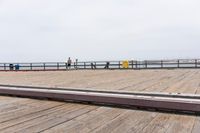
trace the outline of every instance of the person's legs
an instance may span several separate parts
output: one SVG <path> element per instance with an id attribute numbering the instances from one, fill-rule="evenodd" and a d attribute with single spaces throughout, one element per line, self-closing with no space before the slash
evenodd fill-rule
<path id="1" fill-rule="evenodd" d="M 65 63 L 66 69 L 68 69 L 68 65 L 69 64 Z"/>
<path id="2" fill-rule="evenodd" d="M 70 69 L 71 68 L 71 64 L 68 64 L 68 68 Z"/>

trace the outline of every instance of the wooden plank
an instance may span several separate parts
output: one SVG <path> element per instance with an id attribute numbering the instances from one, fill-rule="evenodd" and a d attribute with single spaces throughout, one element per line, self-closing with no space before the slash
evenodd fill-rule
<path id="1" fill-rule="evenodd" d="M 60 105 L 63 103 L 56 102 L 52 102 L 48 103 L 48 101 L 45 102 L 44 101 L 38 102 L 40 103 L 36 102 L 31 104 L 27 104 L 27 106 L 28 107 L 24 108 L 25 107 L 14 110 L 3 113 L 0 114 L 0 123 L 8 121 L 14 119 L 21 117 L 25 115 L 41 111 L 45 110 L 58 105 Z"/>
<path id="2" fill-rule="evenodd" d="M 185 116 L 184 115 L 180 116 L 174 117 L 173 121 L 171 121 L 170 126 L 166 131 L 166 133 L 185 133 L 192 132 L 193 126 L 194 126 L 195 116 Z"/>
<path id="3" fill-rule="evenodd" d="M 19 124 L 29 121 L 31 121 L 37 118 L 39 118 L 43 116 L 48 115 L 55 112 L 60 110 L 64 108 L 62 107 L 67 105 L 63 104 L 62 105 L 58 105 L 53 107 L 48 108 L 48 109 L 32 113 L 22 116 L 18 118 L 9 120 L 5 122 L 0 123 L 1 124 L 0 129 L 1 130 L 11 127 L 12 127 Z"/>
<path id="4" fill-rule="evenodd" d="M 26 129 L 19 131 L 19 133 L 24 132 L 31 132 L 29 131 L 38 132 L 42 132 L 48 129 L 61 124 L 64 123 L 65 123 L 76 118 L 77 117 L 82 116 L 80 115 L 86 114 L 91 111 L 99 107 L 90 106 L 88 107 L 83 108 L 76 110 L 75 110 L 69 113 L 59 114 L 61 116 L 57 116 L 56 118 L 46 121 L 45 124 L 43 124 L 32 126 Z"/>
<path id="5" fill-rule="evenodd" d="M 29 121 L 29 120 L 23 122 L 23 121 L 17 124 L 3 130 L 4 131 L 11 130 L 16 127 L 22 125 L 24 125 L 24 123 L 35 124 L 39 123 L 37 122 L 36 121 L 36 120 L 44 118 L 48 118 L 50 116 L 58 113 L 64 111 L 62 110 L 66 109 L 66 107 L 70 109 L 69 110 L 73 107 L 74 109 L 74 105 L 64 106 L 64 107 L 59 105 L 60 106 L 55 106 L 47 109 L 45 110 L 34 112 L 35 113 L 29 112 L 31 113 L 23 116 L 22 117 L 23 118 L 25 118 L 31 115 L 34 115 L 44 111 L 46 111 L 53 108 L 58 107 L 60 108 L 58 109 L 57 109 L 51 113 L 49 114 L 43 115 L 40 117 L 33 118 L 33 119 Z M 11 122 L 10 125 L 11 123 L 12 125 L 12 120 L 6 122 L 9 122 L 7 123 Z M 17 119 L 21 119 L 22 118 L 20 117 Z M 3 124 L 6 123 L 5 121 Z M 15 120 L 14 118 L 13 120 Z"/>
<path id="6" fill-rule="evenodd" d="M 170 119 L 172 116 L 173 115 L 165 114 L 159 114 L 156 118 L 151 121 L 145 128 L 140 131 L 144 133 L 155 132 L 159 132 L 161 133 L 166 131 L 170 126 L 169 120 L 171 123 Z"/>
<path id="7" fill-rule="evenodd" d="M 106 121 L 105 123 L 94 130 L 91 131 L 93 132 L 101 133 L 108 132 L 134 132 L 134 133 L 139 131 L 149 123 L 158 113 L 152 113 L 141 111 L 127 110 L 129 111 L 125 111 L 120 115 L 114 119 L 110 121 Z"/>
<path id="8" fill-rule="evenodd" d="M 194 125 L 192 131 L 192 133 L 199 133 L 200 129 L 200 117 L 196 117 Z"/>
<path id="9" fill-rule="evenodd" d="M 107 107 L 101 107 L 88 113 L 80 116 L 68 122 L 64 123 L 52 128 L 45 131 L 46 133 L 61 132 L 67 131 L 70 132 L 90 132 L 91 130 L 96 128 L 100 126 L 113 119 L 114 119 L 122 113 L 127 111 L 126 110 L 120 109 L 115 109 Z"/>
<path id="10" fill-rule="evenodd" d="M 16 125 L 9 128 L 4 129 L 2 132 L 14 132 L 12 131 L 19 132 L 39 132 L 46 129 L 53 127 L 51 126 L 59 125 L 59 124 L 69 120 L 77 116 L 87 112 L 92 109 L 96 108 L 94 107 L 89 107 L 85 105 L 74 105 L 70 107 L 66 106 L 62 109 L 53 113 L 49 114 L 50 115 L 45 115 L 41 117 L 34 119 L 30 121 L 24 122 Z"/>
<path id="11" fill-rule="evenodd" d="M 12 102 L 8 102 L 8 103 L 3 105 L 3 107 L 1 104 L 0 109 L 0 114 L 7 112 L 7 113 L 11 111 L 16 111 L 20 109 L 23 109 L 27 107 L 27 104 L 32 104 L 33 102 L 33 100 L 29 99 L 21 99 L 23 98 L 19 99 L 18 97 L 18 99 Z"/>

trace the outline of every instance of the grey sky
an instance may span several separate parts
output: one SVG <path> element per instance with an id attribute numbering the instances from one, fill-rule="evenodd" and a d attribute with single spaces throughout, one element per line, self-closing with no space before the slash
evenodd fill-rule
<path id="1" fill-rule="evenodd" d="M 68 56 L 82 60 L 108 60 L 131 59 L 148 59 L 191 58 L 200 58 L 200 19 L 199 15 L 200 11 L 200 0 L 0 0 L 0 62 L 8 62 L 17 61 L 21 62 L 36 61 L 62 61 L 66 60 Z"/>

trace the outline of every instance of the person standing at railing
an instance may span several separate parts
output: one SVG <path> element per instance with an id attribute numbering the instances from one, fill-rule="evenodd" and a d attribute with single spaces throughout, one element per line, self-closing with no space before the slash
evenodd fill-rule
<path id="1" fill-rule="evenodd" d="M 20 68 L 20 65 L 18 64 L 15 65 L 15 69 L 17 72 Z"/>
<path id="2" fill-rule="evenodd" d="M 110 62 L 106 62 L 106 64 L 104 68 L 107 69 L 109 69 Z"/>
<path id="3" fill-rule="evenodd" d="M 13 64 L 9 64 L 9 69 L 11 70 L 15 69 L 14 68 Z"/>
<path id="4" fill-rule="evenodd" d="M 66 68 L 69 69 L 71 68 L 72 61 L 70 57 L 69 56 L 67 63 L 66 64 Z"/>
<path id="5" fill-rule="evenodd" d="M 96 64 L 92 63 L 91 64 L 91 69 L 96 69 Z"/>
<path id="6" fill-rule="evenodd" d="M 75 69 L 78 69 L 78 59 L 76 59 L 75 65 Z"/>

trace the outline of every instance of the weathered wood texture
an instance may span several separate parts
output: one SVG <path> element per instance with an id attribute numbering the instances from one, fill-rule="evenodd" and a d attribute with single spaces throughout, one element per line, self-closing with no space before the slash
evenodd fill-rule
<path id="1" fill-rule="evenodd" d="M 79 133 L 88 132 L 139 132 L 169 132 L 180 133 L 184 132 L 189 133 L 187 132 L 199 133 L 200 127 L 199 116 L 195 116 L 172 114 L 153 112 L 105 107 L 76 104 L 39 100 L 26 99 L 1 96 L 0 99 L 0 132 L 44 132 L 48 133 L 52 132 L 81 132 Z M 84 88 L 84 87 L 97 89 L 124 90 L 143 91 L 166 92 L 188 93 L 199 94 L 200 92 L 200 70 L 155 70 L 133 71 L 81 71 L 59 72 L 28 72 L 6 73 L 0 73 L 0 83 L 5 84 L 32 85 L 67 87 L 73 87 Z"/>

